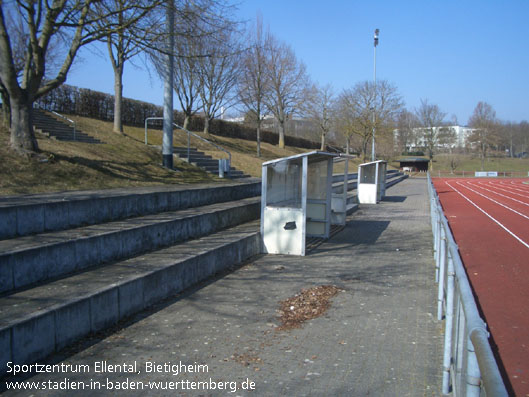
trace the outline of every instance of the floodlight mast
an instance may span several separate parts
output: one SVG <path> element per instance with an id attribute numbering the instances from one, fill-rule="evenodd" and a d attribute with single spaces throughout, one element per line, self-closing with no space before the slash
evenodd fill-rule
<path id="1" fill-rule="evenodd" d="M 372 161 L 376 161 L 375 142 L 375 133 L 376 129 L 375 125 L 376 121 L 376 93 L 377 89 L 376 84 L 376 48 L 378 44 L 379 40 L 379 31 L 381 31 L 377 28 L 374 33 L 374 93 L 373 116 L 373 120 L 372 143 Z"/>
<path id="2" fill-rule="evenodd" d="M 173 89 L 174 51 L 174 33 L 175 29 L 174 22 L 174 0 L 170 0 L 166 6 L 166 18 L 168 33 L 166 40 L 167 53 L 164 62 L 164 90 L 163 113 L 163 128 L 162 151 L 162 163 L 165 168 L 173 169 Z"/>

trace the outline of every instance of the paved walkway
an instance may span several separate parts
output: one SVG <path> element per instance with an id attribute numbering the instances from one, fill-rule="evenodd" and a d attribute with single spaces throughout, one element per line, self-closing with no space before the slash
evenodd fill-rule
<path id="1" fill-rule="evenodd" d="M 58 372 L 34 375 L 29 381 L 47 382 L 82 381 L 86 392 L 75 395 L 197 395 L 321 396 L 439 396 L 441 386 L 442 324 L 434 319 L 436 298 L 426 183 L 425 179 L 408 179 L 389 189 L 386 200 L 376 206 L 362 206 L 350 219 L 344 230 L 303 258 L 277 255 L 262 256 L 230 273 L 204 284 L 182 296 L 167 301 L 135 317 L 121 328 L 85 342 L 64 353 L 62 363 L 73 367 L 55 367 Z M 279 302 L 296 294 L 302 289 L 331 283 L 342 290 L 332 300 L 332 305 L 323 316 L 306 322 L 302 328 L 277 332 Z M 242 390 L 231 392 L 232 383 L 222 383 L 227 390 L 180 390 L 200 385 L 191 382 L 205 382 L 210 386 L 214 382 L 237 382 L 237 387 L 255 387 L 253 393 Z M 95 373 L 97 363 L 120 364 L 122 371 L 137 363 L 136 373 L 115 372 Z M 72 395 L 72 390 L 24 393 L 16 395 Z M 147 389 L 151 380 L 151 387 L 178 387 L 178 391 Z M 118 394 L 115 390 L 118 386 L 130 389 Z M 130 390 L 131 386 L 144 387 L 139 391 Z M 61 364 L 60 357 L 49 363 Z M 90 372 L 73 373 L 84 368 Z M 159 372 L 146 372 L 155 367 Z M 184 369 L 180 364 L 192 365 Z"/>

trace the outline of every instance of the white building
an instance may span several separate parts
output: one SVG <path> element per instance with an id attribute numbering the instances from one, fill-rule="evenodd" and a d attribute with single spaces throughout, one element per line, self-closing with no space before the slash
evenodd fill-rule
<path id="1" fill-rule="evenodd" d="M 434 127 L 435 132 L 440 137 L 438 147 L 446 149 L 461 148 L 467 147 L 468 139 L 474 130 L 469 127 L 455 125 L 457 126 L 444 126 Z M 427 140 L 425 136 L 427 129 L 422 127 L 413 128 L 413 133 L 408 142 L 408 150 L 413 150 L 426 147 L 427 145 Z M 394 132 L 394 137 L 395 147 L 398 147 L 399 139 L 399 131 L 397 128 Z"/>

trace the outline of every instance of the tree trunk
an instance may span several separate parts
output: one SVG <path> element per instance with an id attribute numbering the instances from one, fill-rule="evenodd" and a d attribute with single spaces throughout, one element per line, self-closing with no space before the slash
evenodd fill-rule
<path id="1" fill-rule="evenodd" d="M 119 134 L 123 134 L 122 112 L 123 80 L 122 82 L 123 75 L 123 64 L 114 69 L 115 87 L 114 113 L 113 131 Z"/>
<path id="2" fill-rule="evenodd" d="M 210 121 L 208 117 L 206 115 L 204 118 L 204 128 L 203 132 L 208 135 L 209 135 L 209 123 Z"/>
<path id="3" fill-rule="evenodd" d="M 285 148 L 285 141 L 284 126 L 284 122 L 282 122 L 280 121 L 278 125 L 279 138 L 278 147 L 282 149 Z"/>
<path id="4" fill-rule="evenodd" d="M 33 131 L 32 112 L 32 102 L 26 98 L 16 98 L 10 97 L 11 123 L 11 134 L 10 143 L 12 148 L 18 152 L 38 152 L 39 148 Z"/>
<path id="5" fill-rule="evenodd" d="M 325 150 L 325 134 L 326 136 L 325 132 L 322 132 L 321 135 L 321 146 L 320 150 L 323 151 Z"/>
<path id="6" fill-rule="evenodd" d="M 363 162 L 364 164 L 367 160 L 367 151 L 369 140 L 368 142 L 369 137 L 367 136 L 366 136 L 363 141 L 362 146 L 362 150 Z"/>
<path id="7" fill-rule="evenodd" d="M 257 156 L 260 157 L 261 157 L 261 145 L 260 128 L 260 124 L 262 124 L 258 121 L 256 132 L 257 151 Z"/>
<path id="8" fill-rule="evenodd" d="M 184 115 L 184 120 L 183 129 L 185 130 L 189 129 L 188 128 L 190 118 L 191 117 L 187 114 Z"/>
<path id="9" fill-rule="evenodd" d="M 2 105 L 3 123 L 5 127 L 9 129 L 11 125 L 10 105 L 8 101 L 3 98 L 2 99 Z"/>
<path id="10" fill-rule="evenodd" d="M 350 136 L 346 137 L 346 154 L 349 155 L 350 153 Z"/>

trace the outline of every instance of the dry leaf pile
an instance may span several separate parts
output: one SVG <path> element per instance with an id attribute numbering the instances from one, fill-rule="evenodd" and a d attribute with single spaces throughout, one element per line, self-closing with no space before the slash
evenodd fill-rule
<path id="1" fill-rule="evenodd" d="M 280 302 L 280 308 L 279 312 L 281 324 L 277 329 L 280 330 L 287 330 L 295 328 L 300 328 L 304 322 L 321 316 L 330 306 L 330 299 L 341 290 L 335 286 L 329 285 L 323 285 L 307 289 L 302 289 L 300 293 L 292 297 Z"/>

